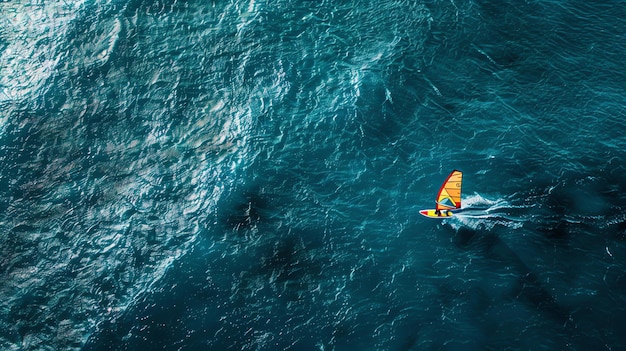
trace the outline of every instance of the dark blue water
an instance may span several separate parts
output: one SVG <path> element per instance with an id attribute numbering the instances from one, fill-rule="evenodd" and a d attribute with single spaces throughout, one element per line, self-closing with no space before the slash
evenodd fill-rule
<path id="1" fill-rule="evenodd" d="M 0 350 L 626 350 L 626 195 L 626 70 L 626 3 L 622 1 L 286 1 L 0 1 Z M 464 170 L 464 212 L 447 220 L 420 217 L 418 210 L 432 207 L 437 188 L 452 169 Z"/>

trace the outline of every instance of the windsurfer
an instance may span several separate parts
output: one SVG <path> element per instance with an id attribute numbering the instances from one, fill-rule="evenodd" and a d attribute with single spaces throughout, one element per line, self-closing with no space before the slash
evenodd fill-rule
<path id="1" fill-rule="evenodd" d="M 461 208 L 461 192 L 462 172 L 454 169 L 450 174 L 441 187 L 436 199 L 436 208 L 433 210 L 423 210 L 419 212 L 428 217 L 434 218 L 439 217 L 448 217 L 452 216 L 452 210 Z"/>

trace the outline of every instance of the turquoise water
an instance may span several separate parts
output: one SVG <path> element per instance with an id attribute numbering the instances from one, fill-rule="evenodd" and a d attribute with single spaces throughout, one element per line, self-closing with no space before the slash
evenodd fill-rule
<path id="1" fill-rule="evenodd" d="M 86 1 L 0 2 L 0 308 L 0 350 L 618 350 L 625 349 L 626 235 L 624 160 L 626 143 L 625 3 L 621 1 L 320 1 Z M 464 170 L 464 212 L 442 221 L 423 218 L 417 211 L 432 207 L 436 190 L 452 169 Z"/>

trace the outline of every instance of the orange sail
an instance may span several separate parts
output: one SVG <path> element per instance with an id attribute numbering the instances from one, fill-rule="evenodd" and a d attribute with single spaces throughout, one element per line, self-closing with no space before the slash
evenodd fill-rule
<path id="1" fill-rule="evenodd" d="M 436 211 L 444 210 L 457 209 L 461 208 L 461 196 L 462 176 L 462 172 L 457 170 L 453 170 L 450 174 L 446 180 L 441 187 L 437 196 L 436 205 Z"/>

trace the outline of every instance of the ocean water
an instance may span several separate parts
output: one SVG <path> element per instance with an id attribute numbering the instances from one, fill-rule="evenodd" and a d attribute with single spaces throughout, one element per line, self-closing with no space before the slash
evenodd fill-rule
<path id="1" fill-rule="evenodd" d="M 152 1 L 134 0 L 22 1 L 0 1 L 0 350 L 626 350 L 626 166 L 626 1 L 355 0 L 351 1 Z M 426 219 L 417 211 L 432 207 L 437 188 L 452 169 L 464 170 L 463 212 L 443 220 Z"/>

